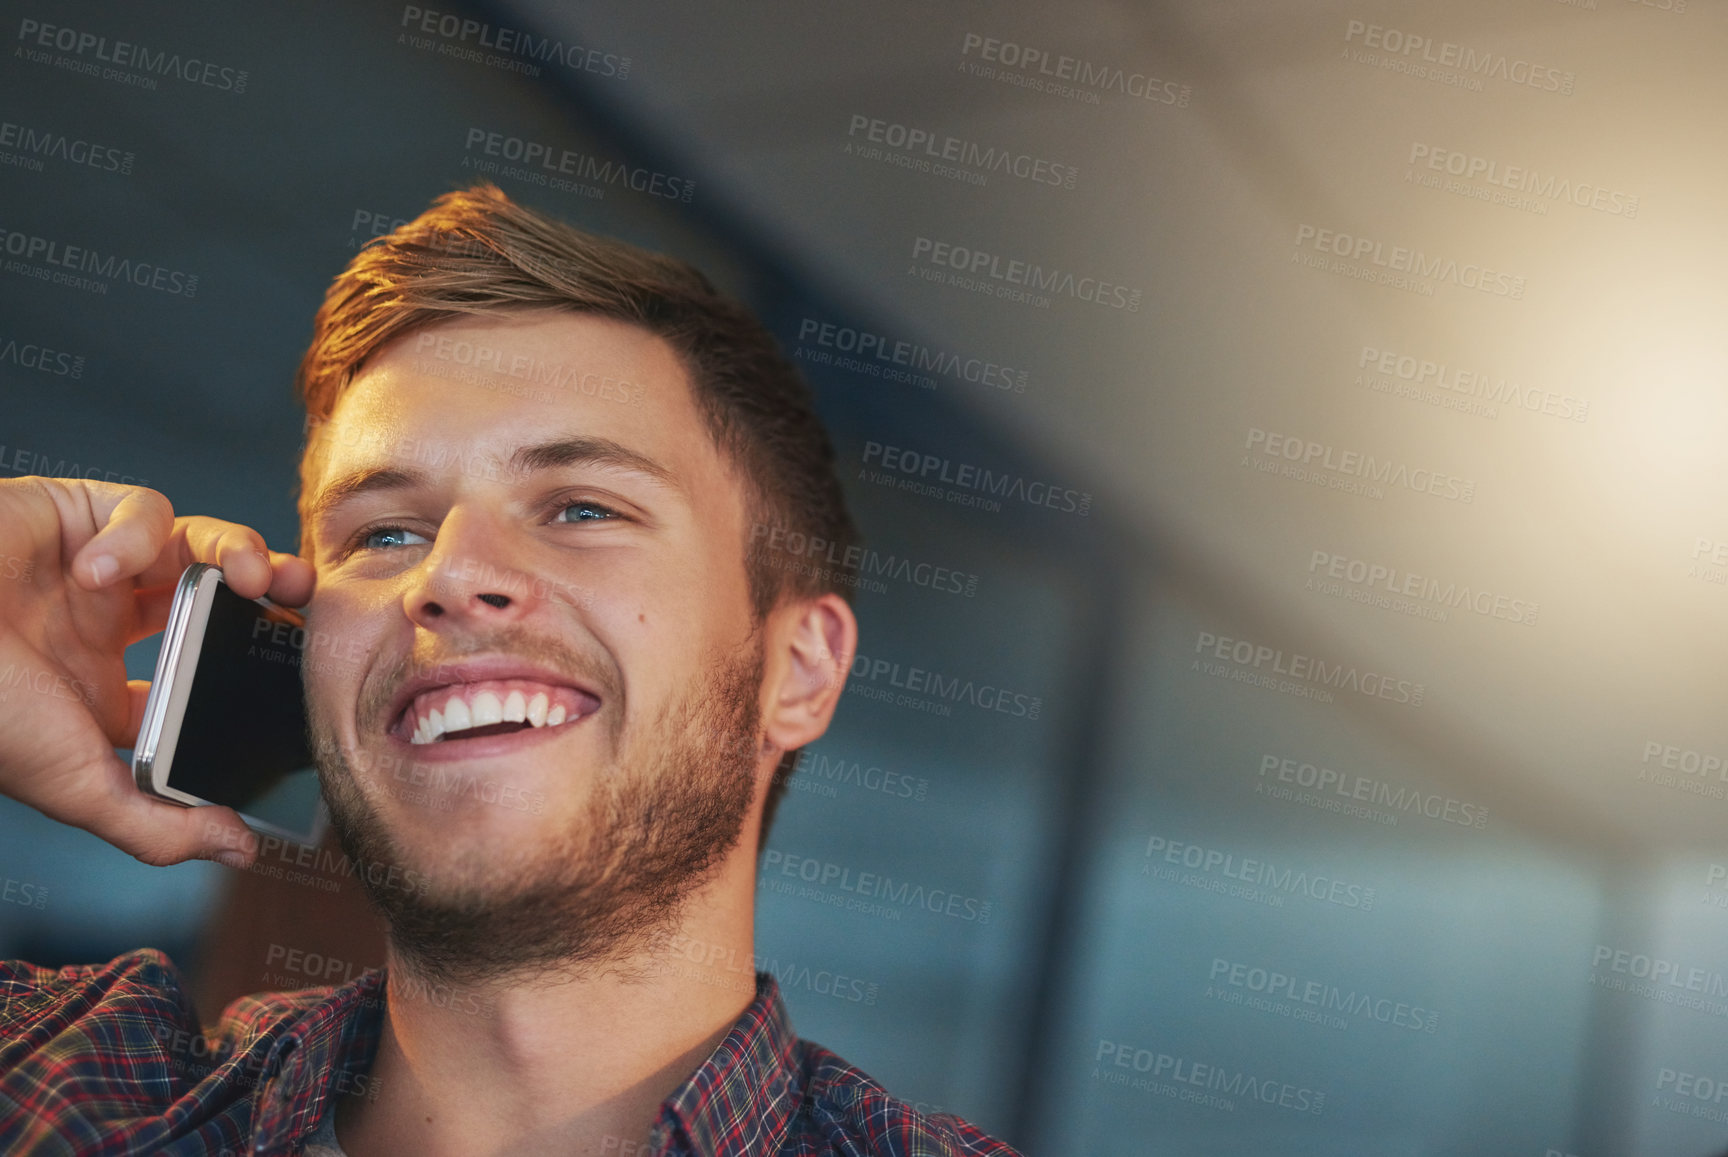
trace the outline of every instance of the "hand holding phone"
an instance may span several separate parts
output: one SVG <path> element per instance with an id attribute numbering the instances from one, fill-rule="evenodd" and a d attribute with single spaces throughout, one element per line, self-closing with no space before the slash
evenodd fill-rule
<path id="1" fill-rule="evenodd" d="M 171 864 L 194 858 L 250 859 L 244 849 L 253 843 L 239 815 L 225 807 L 185 808 L 141 793 L 114 748 L 134 746 L 150 685 L 125 679 L 124 648 L 165 628 L 176 585 L 187 567 L 200 561 L 220 566 L 234 591 L 248 599 L 268 594 L 278 604 L 297 607 L 309 600 L 315 580 L 310 562 L 269 549 L 252 528 L 201 516 L 176 518 L 166 497 L 152 489 L 84 480 L 28 477 L 0 480 L 0 791 L 62 822 L 90 831 L 149 864 Z"/>

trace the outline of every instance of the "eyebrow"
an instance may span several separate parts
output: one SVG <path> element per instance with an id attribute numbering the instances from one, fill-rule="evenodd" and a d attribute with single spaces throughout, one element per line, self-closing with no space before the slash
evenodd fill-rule
<path id="1" fill-rule="evenodd" d="M 518 448 L 509 460 L 508 473 L 519 476 L 573 465 L 600 465 L 640 474 L 676 491 L 684 490 L 675 474 L 651 458 L 610 439 L 574 436 Z M 328 484 L 309 507 L 312 522 L 324 521 L 337 507 L 365 494 L 413 488 L 430 484 L 432 476 L 428 471 L 413 468 L 373 467 L 353 471 Z"/>

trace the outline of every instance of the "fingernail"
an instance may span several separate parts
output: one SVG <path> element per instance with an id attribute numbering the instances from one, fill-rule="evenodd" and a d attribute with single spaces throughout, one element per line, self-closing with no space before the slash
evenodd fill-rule
<path id="1" fill-rule="evenodd" d="M 247 858 L 243 853 L 231 850 L 218 853 L 214 858 L 225 866 L 238 870 L 244 870 L 247 866 Z"/>
<path id="2" fill-rule="evenodd" d="M 90 561 L 90 569 L 98 585 L 106 585 L 118 574 L 119 564 L 113 556 L 106 554 L 99 554 Z"/>

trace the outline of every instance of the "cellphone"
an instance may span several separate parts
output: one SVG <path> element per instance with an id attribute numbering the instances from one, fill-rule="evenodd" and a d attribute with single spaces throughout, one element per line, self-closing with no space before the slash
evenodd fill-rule
<path id="1" fill-rule="evenodd" d="M 134 780 L 142 791 L 184 806 L 221 805 L 233 808 L 253 831 L 306 845 L 316 845 L 328 821 L 309 741 L 301 671 L 305 635 L 302 615 L 263 599 L 246 599 L 231 590 L 216 566 L 200 563 L 187 567 L 177 585 L 133 757 Z"/>

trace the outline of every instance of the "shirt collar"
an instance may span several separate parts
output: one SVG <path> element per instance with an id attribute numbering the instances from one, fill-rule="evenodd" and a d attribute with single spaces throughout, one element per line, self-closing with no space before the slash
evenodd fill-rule
<path id="1" fill-rule="evenodd" d="M 738 1157 L 775 1151 L 787 1136 L 803 1092 L 803 1077 L 795 1058 L 796 1038 L 773 974 L 757 972 L 755 998 L 706 1061 L 663 1102 L 653 1138 L 662 1152 L 676 1136 L 694 1157 Z M 269 1050 L 268 1075 L 280 1074 L 259 1086 L 261 1141 L 308 1135 L 341 1094 L 370 1095 L 369 1073 L 383 1031 L 385 974 L 373 969 L 306 1010 Z M 279 1098 L 273 1112 L 267 1104 Z"/>
<path id="2" fill-rule="evenodd" d="M 338 988 L 296 1016 L 262 1058 L 260 1078 L 254 1091 L 254 1145 L 261 1151 L 270 1152 L 294 1138 L 308 1135 L 341 1095 L 367 1095 L 370 1091 L 370 1070 L 382 1035 L 384 1012 L 384 976 L 382 970 L 370 970 L 355 980 Z"/>
<path id="3" fill-rule="evenodd" d="M 696 1157 L 730 1157 L 775 1152 L 790 1131 L 792 1119 L 803 1092 L 801 1071 L 795 1060 L 796 1039 L 773 974 L 757 972 L 755 998 L 707 1060 L 663 1104 L 654 1135 L 657 1150 L 664 1151 L 676 1131 Z"/>

